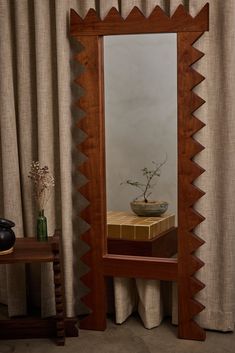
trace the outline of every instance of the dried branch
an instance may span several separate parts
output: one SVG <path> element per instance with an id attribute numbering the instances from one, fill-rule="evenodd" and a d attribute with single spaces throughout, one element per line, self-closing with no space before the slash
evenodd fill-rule
<path id="1" fill-rule="evenodd" d="M 49 169 L 47 166 L 40 168 L 40 164 L 37 160 L 36 162 L 32 161 L 31 168 L 28 177 L 32 180 L 34 189 L 34 196 L 36 200 L 39 210 L 43 210 L 51 195 L 52 188 L 53 188 L 55 184 L 54 177 L 50 174 Z"/>
<path id="2" fill-rule="evenodd" d="M 152 162 L 155 166 L 154 170 L 150 170 L 146 167 L 140 170 L 143 172 L 143 175 L 147 180 L 145 184 L 138 181 L 133 181 L 128 179 L 127 181 L 121 183 L 121 185 L 124 184 L 128 184 L 137 188 L 141 190 L 142 191 L 141 195 L 138 196 L 134 199 L 136 200 L 143 196 L 144 200 L 144 202 L 148 203 L 148 198 L 152 193 L 153 192 L 149 190 L 154 188 L 155 184 L 151 184 L 152 180 L 156 177 L 160 177 L 161 173 L 161 169 L 163 165 L 167 162 L 167 153 L 166 156 L 163 162 L 159 163 L 157 163 L 153 161 Z"/>

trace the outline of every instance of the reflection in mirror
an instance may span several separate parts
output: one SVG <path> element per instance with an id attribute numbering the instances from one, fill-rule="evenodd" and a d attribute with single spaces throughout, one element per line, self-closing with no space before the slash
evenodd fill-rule
<path id="1" fill-rule="evenodd" d="M 177 247 L 177 102 L 177 49 L 176 34 L 149 34 L 145 35 L 133 35 L 109 36 L 104 38 L 104 76 L 105 98 L 106 150 L 106 176 L 108 223 L 108 252 L 112 253 L 121 254 L 168 257 L 175 255 Z"/>

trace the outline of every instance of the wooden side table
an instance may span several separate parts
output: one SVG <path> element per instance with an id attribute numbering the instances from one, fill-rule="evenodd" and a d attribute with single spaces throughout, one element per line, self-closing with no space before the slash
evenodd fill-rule
<path id="1" fill-rule="evenodd" d="M 8 320 L 0 320 L 0 338 L 6 339 L 13 338 L 51 337 L 56 335 L 56 341 L 58 345 L 64 345 L 66 332 L 70 331 L 69 336 L 77 336 L 78 333 L 73 321 L 67 321 L 67 330 L 65 326 L 64 299 L 64 291 L 63 274 L 61 262 L 60 240 L 59 231 L 56 231 L 53 237 L 49 237 L 47 242 L 39 242 L 34 238 L 17 238 L 13 252 L 9 254 L 0 256 L 0 264 L 29 263 L 37 263 L 52 262 L 53 264 L 55 301 L 56 305 L 56 317 L 47 319 L 35 318 L 12 318 Z"/>
<path id="2" fill-rule="evenodd" d="M 177 254 L 177 229 L 175 226 L 175 216 L 172 214 L 167 214 L 161 217 L 139 217 L 129 212 L 121 212 L 111 211 L 107 213 L 108 235 L 107 243 L 108 249 L 108 253 L 122 255 L 149 256 L 167 258 Z"/>

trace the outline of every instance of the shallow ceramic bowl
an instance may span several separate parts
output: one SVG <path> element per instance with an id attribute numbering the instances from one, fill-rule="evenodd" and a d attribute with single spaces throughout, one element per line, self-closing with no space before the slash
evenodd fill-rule
<path id="1" fill-rule="evenodd" d="M 151 201 L 147 203 L 146 203 L 143 201 L 134 201 L 130 203 L 130 204 L 132 211 L 139 216 L 152 217 L 156 217 L 160 216 L 167 211 L 168 207 L 168 203 L 165 201 Z"/>

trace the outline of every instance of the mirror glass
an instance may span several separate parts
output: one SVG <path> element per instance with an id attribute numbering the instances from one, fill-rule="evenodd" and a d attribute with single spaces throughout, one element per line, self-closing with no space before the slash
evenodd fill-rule
<path id="1" fill-rule="evenodd" d="M 164 257 L 170 257 L 176 254 L 177 244 L 177 41 L 176 34 L 163 34 L 125 35 L 104 37 L 104 74 L 105 108 L 106 162 L 106 178 L 108 225 L 108 253 Z"/>

